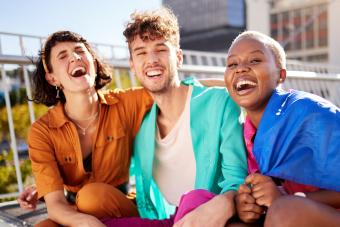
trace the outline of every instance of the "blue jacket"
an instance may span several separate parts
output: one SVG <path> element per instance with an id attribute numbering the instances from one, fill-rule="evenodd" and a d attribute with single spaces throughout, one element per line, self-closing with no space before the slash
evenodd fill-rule
<path id="1" fill-rule="evenodd" d="M 300 91 L 293 90 L 289 92 L 278 90 L 274 90 L 260 122 L 254 142 L 254 147 L 253 151 L 262 173 L 266 175 L 272 176 L 288 180 L 302 184 L 311 185 L 319 188 L 340 191 L 340 176 L 339 172 L 340 168 L 340 109 L 328 101 L 312 94 Z"/>
<path id="2" fill-rule="evenodd" d="M 247 173 L 247 165 L 242 134 L 242 126 L 239 121 L 240 109 L 229 96 L 225 88 L 208 88 L 204 87 L 190 78 L 183 82 L 186 85 L 193 85 L 193 89 L 190 106 L 190 121 L 192 141 L 196 163 L 196 172 L 195 189 L 205 189 L 218 194 L 223 193 L 229 190 L 237 190 L 240 184 L 242 184 Z M 157 106 L 155 103 L 151 110 L 145 117 L 141 127 L 134 141 L 134 172 L 136 179 L 137 204 L 141 217 L 153 219 L 162 219 L 167 218 L 173 213 L 175 208 L 167 203 L 162 194 L 159 190 L 152 176 L 152 171 L 155 148 L 155 141 Z"/>

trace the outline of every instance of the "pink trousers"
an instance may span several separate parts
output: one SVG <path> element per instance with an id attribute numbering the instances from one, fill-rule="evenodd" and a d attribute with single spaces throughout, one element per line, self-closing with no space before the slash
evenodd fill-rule
<path id="1" fill-rule="evenodd" d="M 181 197 L 180 203 L 177 209 L 175 214 L 168 219 L 160 220 L 152 220 L 143 218 L 135 217 L 113 218 L 102 221 L 106 226 L 111 227 L 115 226 L 116 227 L 172 227 L 174 223 L 175 223 L 183 217 L 188 213 L 213 198 L 216 195 L 206 190 L 201 189 L 197 189 L 189 192 L 185 194 Z"/>

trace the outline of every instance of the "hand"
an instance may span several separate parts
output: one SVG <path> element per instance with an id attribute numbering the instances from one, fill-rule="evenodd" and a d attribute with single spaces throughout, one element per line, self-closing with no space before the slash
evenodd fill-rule
<path id="1" fill-rule="evenodd" d="M 233 200 L 235 192 L 227 192 L 227 193 L 216 196 L 207 202 L 199 206 L 195 209 L 188 213 L 181 219 L 175 223 L 173 227 L 198 227 L 213 226 L 219 227 L 219 226 L 223 227 L 231 216 L 235 213 L 234 207 Z"/>
<path id="2" fill-rule="evenodd" d="M 17 202 L 19 203 L 21 208 L 27 210 L 32 210 L 36 209 L 36 206 L 38 202 L 38 196 L 37 191 L 35 185 L 33 185 L 26 188 L 25 189 L 22 193 L 21 192 L 18 198 L 17 197 Z"/>
<path id="3" fill-rule="evenodd" d="M 235 198 L 236 207 L 238 215 L 241 220 L 246 223 L 253 223 L 260 219 L 261 213 L 262 215 L 264 211 L 263 207 L 259 206 L 256 202 L 255 198 L 251 195 L 251 189 L 245 184 L 239 186 L 238 192 Z"/>
<path id="4" fill-rule="evenodd" d="M 281 192 L 278 189 L 275 183 L 272 179 L 271 177 L 266 176 L 256 173 L 248 176 L 245 180 L 246 184 L 250 184 L 252 185 L 251 189 L 251 193 L 254 198 L 255 198 L 256 202 L 259 206 L 263 206 L 270 207 L 273 201 L 277 199 L 278 197 L 282 196 Z"/>

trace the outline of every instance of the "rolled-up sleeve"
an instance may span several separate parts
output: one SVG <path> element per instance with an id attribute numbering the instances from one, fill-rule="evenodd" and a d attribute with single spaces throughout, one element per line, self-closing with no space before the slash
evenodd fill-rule
<path id="1" fill-rule="evenodd" d="M 220 150 L 222 158 L 222 163 L 221 163 L 223 178 L 219 183 L 219 186 L 222 188 L 221 193 L 231 190 L 237 191 L 238 187 L 243 183 L 245 178 L 247 174 L 247 164 L 245 148 L 243 137 L 243 130 L 242 125 L 240 121 L 240 109 L 229 96 L 225 108 L 224 119 L 222 124 L 220 136 L 221 134 L 221 141 L 222 139 Z"/>
<path id="2" fill-rule="evenodd" d="M 54 148 L 49 137 L 49 132 L 47 126 L 42 122 L 38 120 L 38 121 L 34 123 L 30 129 L 28 136 L 29 155 L 32 165 L 32 171 L 34 175 L 38 193 L 38 197 L 40 198 L 51 192 L 58 190 L 63 190 L 63 181 L 59 171 L 55 155 Z"/>

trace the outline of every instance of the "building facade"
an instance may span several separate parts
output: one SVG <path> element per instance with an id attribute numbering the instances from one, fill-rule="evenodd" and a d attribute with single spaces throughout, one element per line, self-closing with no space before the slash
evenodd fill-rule
<path id="1" fill-rule="evenodd" d="M 181 46 L 183 49 L 208 51 L 225 52 L 231 42 L 239 33 L 245 29 L 245 4 L 243 0 L 239 0 L 235 1 L 231 0 L 163 0 L 163 5 L 167 6 L 172 9 L 178 18 L 181 29 Z"/>
<path id="2" fill-rule="evenodd" d="M 280 42 L 286 51 L 288 58 L 293 59 L 310 62 L 321 63 L 336 66 L 340 65 L 340 41 L 339 37 L 340 31 L 340 26 L 337 24 L 340 19 L 340 0 L 275 0 L 271 1 L 265 0 L 247 0 L 247 29 L 260 31 L 272 36 L 272 37 Z M 255 13 L 261 10 L 261 13 Z"/>

